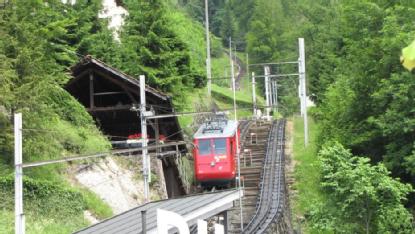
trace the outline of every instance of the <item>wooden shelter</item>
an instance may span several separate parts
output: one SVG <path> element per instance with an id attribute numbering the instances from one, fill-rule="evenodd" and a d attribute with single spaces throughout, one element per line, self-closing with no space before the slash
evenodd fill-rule
<path id="1" fill-rule="evenodd" d="M 129 135 L 141 133 L 140 117 L 139 113 L 134 109 L 138 109 L 140 101 L 140 89 L 138 80 L 90 56 L 85 56 L 79 63 L 70 68 L 73 78 L 66 84 L 65 89 L 81 103 L 91 115 L 95 121 L 99 129 L 113 141 L 126 140 Z M 183 140 L 183 135 L 177 117 L 168 117 L 170 118 L 156 119 L 148 122 L 148 134 L 150 139 L 159 139 L 159 134 L 165 136 L 168 141 L 179 141 Z M 185 194 L 185 190 L 180 177 L 178 168 L 173 158 L 163 160 L 163 168 L 169 197 Z M 173 107 L 171 97 L 153 88 L 146 86 L 146 103 L 147 107 L 154 110 L 156 114 L 168 114 L 173 112 Z"/>

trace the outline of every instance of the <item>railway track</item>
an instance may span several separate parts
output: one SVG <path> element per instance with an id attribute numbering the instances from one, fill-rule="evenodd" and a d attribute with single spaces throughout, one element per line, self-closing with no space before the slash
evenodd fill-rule
<path id="1" fill-rule="evenodd" d="M 277 219 L 282 211 L 285 190 L 284 177 L 284 142 L 285 120 L 271 122 L 255 122 L 251 121 L 245 125 L 245 131 L 243 135 L 241 125 L 241 143 L 242 147 L 241 152 L 243 155 L 241 158 L 241 176 L 244 182 L 243 214 L 244 222 L 244 230 L 241 232 L 240 225 L 239 203 L 231 212 L 231 224 L 229 233 L 262 233 L 267 231 L 273 221 Z"/>

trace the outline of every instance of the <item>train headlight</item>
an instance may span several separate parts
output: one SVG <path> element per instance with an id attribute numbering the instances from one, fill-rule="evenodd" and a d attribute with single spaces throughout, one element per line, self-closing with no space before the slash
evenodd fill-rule
<path id="1" fill-rule="evenodd" d="M 214 167 L 216 163 L 213 161 L 210 163 L 211 168 L 212 167 Z"/>

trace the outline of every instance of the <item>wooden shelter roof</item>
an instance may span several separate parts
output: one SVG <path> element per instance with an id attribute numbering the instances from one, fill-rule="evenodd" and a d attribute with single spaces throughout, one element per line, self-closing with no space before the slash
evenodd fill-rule
<path id="1" fill-rule="evenodd" d="M 70 69 L 74 78 L 69 81 L 66 85 L 68 87 L 78 79 L 82 77 L 83 73 L 93 68 L 98 69 L 105 71 L 109 76 L 116 77 L 123 81 L 125 84 L 130 85 L 137 87 L 137 92 L 139 89 L 139 80 L 134 78 L 133 77 L 122 72 L 103 62 L 95 58 L 94 59 L 91 55 L 87 55 L 82 58 L 80 62 L 71 67 Z M 172 98 L 166 94 L 147 85 L 146 86 L 146 91 L 154 95 L 163 100 L 167 100 Z"/>

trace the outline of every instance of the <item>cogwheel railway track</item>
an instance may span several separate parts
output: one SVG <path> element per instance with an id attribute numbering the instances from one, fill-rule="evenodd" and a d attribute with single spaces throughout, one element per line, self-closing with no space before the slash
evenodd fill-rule
<path id="1" fill-rule="evenodd" d="M 284 156 L 285 120 L 271 122 L 258 122 L 248 121 L 241 123 L 240 127 L 241 131 L 241 153 L 244 155 L 241 159 L 241 176 L 244 182 L 243 216 L 244 218 L 244 230 L 240 231 L 240 223 L 239 206 L 235 207 L 231 214 L 231 224 L 229 233 L 265 233 L 274 222 L 282 215 L 285 196 L 284 161 Z"/>

